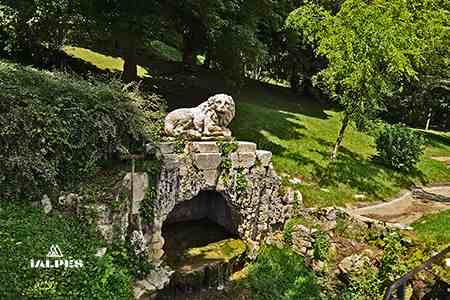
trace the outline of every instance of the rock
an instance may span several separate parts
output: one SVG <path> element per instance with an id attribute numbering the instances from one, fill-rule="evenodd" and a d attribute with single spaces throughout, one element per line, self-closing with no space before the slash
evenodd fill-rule
<path id="1" fill-rule="evenodd" d="M 317 273 L 319 273 L 323 272 L 326 266 L 326 263 L 324 261 L 314 260 L 313 259 L 311 266 L 312 270 Z"/>
<path id="2" fill-rule="evenodd" d="M 370 258 L 364 255 L 358 254 L 353 254 L 353 255 L 346 257 L 339 263 L 338 267 L 341 272 L 348 275 L 359 274 L 361 274 L 370 264 Z"/>
<path id="3" fill-rule="evenodd" d="M 217 142 L 213 141 L 203 141 L 201 142 L 194 142 L 190 143 L 189 148 L 191 152 L 196 153 L 220 153 L 220 150 L 218 145 Z"/>
<path id="4" fill-rule="evenodd" d="M 145 197 L 146 192 L 148 189 L 148 183 L 149 181 L 147 173 L 135 172 L 133 179 L 133 195 L 132 210 L 132 214 L 138 214 L 140 209 L 140 205 L 142 201 Z M 131 189 L 131 173 L 127 173 L 123 180 L 128 191 Z"/>
<path id="5" fill-rule="evenodd" d="M 145 278 L 134 283 L 133 290 L 135 299 L 140 300 L 147 299 L 144 297 L 150 297 L 158 291 L 162 289 L 169 284 L 170 278 L 174 272 L 168 268 L 157 267 L 148 274 Z"/>
<path id="6" fill-rule="evenodd" d="M 95 256 L 98 257 L 102 257 L 106 254 L 107 248 L 105 247 L 103 248 L 101 248 L 97 250 Z"/>
<path id="7" fill-rule="evenodd" d="M 113 226 L 109 224 L 104 224 L 106 225 L 96 225 L 96 229 L 98 234 L 99 234 L 102 239 L 109 243 L 112 243 L 113 239 Z"/>
<path id="8" fill-rule="evenodd" d="M 256 153 L 257 159 L 261 165 L 261 166 L 266 167 L 271 163 L 272 157 L 272 153 L 269 151 L 261 150 L 257 150 Z"/>
<path id="9" fill-rule="evenodd" d="M 176 147 L 177 143 L 174 141 L 171 141 L 167 142 L 162 142 L 157 145 L 159 153 L 162 155 L 173 154 L 176 152 Z"/>
<path id="10" fill-rule="evenodd" d="M 335 221 L 328 221 L 321 224 L 320 223 L 320 227 L 321 231 L 326 232 L 331 231 L 335 229 L 337 225 L 337 222 Z"/>
<path id="11" fill-rule="evenodd" d="M 330 221 L 336 221 L 337 216 L 336 211 L 337 210 L 333 209 L 329 211 L 326 216 L 326 219 Z"/>
<path id="12" fill-rule="evenodd" d="M 289 182 L 294 185 L 300 184 L 304 181 L 300 178 L 296 177 L 289 179 Z"/>
<path id="13" fill-rule="evenodd" d="M 221 161 L 221 155 L 218 153 L 194 153 L 193 156 L 194 163 L 197 168 L 201 170 L 217 170 Z"/>
<path id="14" fill-rule="evenodd" d="M 236 152 L 239 154 L 244 153 L 252 153 L 256 154 L 256 152 L 257 148 L 255 143 L 249 142 L 240 142 L 242 141 L 238 142 L 238 147 Z"/>
<path id="15" fill-rule="evenodd" d="M 217 169 L 214 169 L 210 170 L 204 170 L 203 173 L 203 177 L 204 175 L 206 185 L 211 188 L 216 186 L 216 182 L 218 178 L 218 171 Z"/>
<path id="16" fill-rule="evenodd" d="M 81 197 L 78 195 L 74 193 L 68 193 L 70 194 L 60 196 L 58 199 L 58 204 L 65 207 L 72 207 L 77 204 Z"/>
<path id="17" fill-rule="evenodd" d="M 41 204 L 43 208 L 45 214 L 48 214 L 52 209 L 52 204 L 48 196 L 45 194 L 42 199 L 41 202 Z"/>
<path id="18" fill-rule="evenodd" d="M 243 168 L 247 168 L 247 169 L 255 165 L 256 159 L 256 154 L 251 152 L 247 152 L 243 153 L 238 153 L 238 167 Z"/>

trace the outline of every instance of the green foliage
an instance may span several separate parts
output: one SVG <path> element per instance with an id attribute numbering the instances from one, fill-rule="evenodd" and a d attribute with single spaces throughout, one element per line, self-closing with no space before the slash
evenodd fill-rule
<path id="1" fill-rule="evenodd" d="M 374 300 L 378 299 L 381 300 L 384 292 L 377 272 L 371 268 L 368 268 L 363 274 L 351 279 L 350 286 L 343 291 L 339 298 L 343 300 Z"/>
<path id="2" fill-rule="evenodd" d="M 154 218 L 153 203 L 156 198 L 157 194 L 156 186 L 158 177 L 160 173 L 160 161 L 155 158 L 151 160 L 146 160 L 144 164 L 144 171 L 147 173 L 149 182 L 148 183 L 148 188 L 145 195 L 140 207 L 140 213 L 143 221 L 147 224 L 152 224 Z"/>
<path id="3" fill-rule="evenodd" d="M 106 246 L 96 235 L 95 228 L 72 217 L 45 215 L 42 211 L 31 208 L 27 204 L 16 202 L 0 201 L 0 258 L 0 298 L 5 299 L 117 299 L 131 299 L 131 277 L 126 269 L 114 263 L 111 256 L 107 254 L 101 258 L 95 256 L 97 249 Z M 30 259 L 45 259 L 51 244 L 58 245 L 64 255 L 64 259 L 80 259 L 84 262 L 82 268 L 35 269 L 30 267 Z"/>
<path id="4" fill-rule="evenodd" d="M 423 138 L 412 130 L 401 125 L 386 125 L 384 129 L 380 134 L 376 140 L 376 146 L 378 154 L 378 158 L 389 167 L 407 172 L 413 170 L 423 154 L 425 142 Z"/>
<path id="5" fill-rule="evenodd" d="M 290 244 L 292 241 L 292 235 L 293 229 L 295 225 L 302 224 L 302 222 L 300 218 L 296 217 L 296 218 L 289 219 L 286 223 L 284 227 L 283 234 L 283 238 L 286 243 Z"/>
<path id="6" fill-rule="evenodd" d="M 383 255 L 381 259 L 381 264 L 378 270 L 374 269 L 372 266 L 368 266 L 362 274 L 359 274 L 350 278 L 350 285 L 344 290 L 340 296 L 343 299 L 358 299 L 362 300 L 381 299 L 384 292 L 387 287 L 417 264 L 408 265 L 409 262 L 404 257 L 407 249 L 403 244 L 403 237 L 397 233 L 393 233 L 383 238 Z"/>
<path id="7" fill-rule="evenodd" d="M 154 269 L 154 266 L 150 263 L 148 255 L 136 255 L 133 248 L 129 242 L 125 244 L 114 244 L 108 253 L 111 256 L 113 264 L 127 270 L 132 277 L 139 280 L 144 278 L 150 271 Z"/>
<path id="8" fill-rule="evenodd" d="M 0 178 L 0 195 L 5 199 L 16 198 L 26 194 L 26 199 L 40 198 L 43 193 L 50 193 L 62 188 L 78 183 L 82 178 L 95 174 L 96 168 L 101 161 L 138 150 L 144 141 L 154 140 L 158 138 L 161 125 L 162 114 L 159 110 L 161 101 L 155 96 L 145 97 L 131 86 L 125 87 L 117 81 L 107 82 L 95 80 L 84 80 L 65 73 L 51 73 L 0 61 L 0 88 L 2 92 L 0 104 L 0 167 L 2 171 Z"/>
<path id="9" fill-rule="evenodd" d="M 176 138 L 175 145 L 175 153 L 180 154 L 184 153 L 186 146 L 186 140 L 182 137 L 180 136 Z"/>
<path id="10" fill-rule="evenodd" d="M 53 50 L 57 50 L 62 46 L 69 31 L 76 29 L 74 24 L 78 21 L 78 17 L 73 9 L 77 1 L 61 0 L 48 0 L 44 1 L 40 0 L 29 1 L 23 0 L 1 0 L 0 5 L 0 56 L 20 57 L 23 59 L 28 59 L 32 57 L 41 55 L 39 49 L 43 46 Z"/>
<path id="11" fill-rule="evenodd" d="M 401 263 L 403 255 L 405 254 L 406 248 L 402 242 L 402 236 L 397 233 L 392 233 L 384 238 L 384 250 L 378 277 L 386 286 L 391 284 L 401 276 L 408 271 L 405 265 Z"/>
<path id="12" fill-rule="evenodd" d="M 385 108 L 384 102 L 405 90 L 411 83 L 420 81 L 422 77 L 435 76 L 440 78 L 445 75 L 441 71 L 448 57 L 448 49 L 449 31 L 445 29 L 449 14 L 449 4 L 440 0 L 427 1 L 383 0 L 372 1 L 348 0 L 342 4 L 338 13 L 334 15 L 315 4 L 308 2 L 290 14 L 287 20 L 287 27 L 295 32 L 314 47 L 317 55 L 327 58 L 327 66 L 314 77 L 315 83 L 339 102 L 344 111 L 343 127 L 339 137 L 342 141 L 347 124 L 352 120 L 370 117 L 375 112 Z M 335 146 L 340 146 L 339 138 Z"/>
<path id="13" fill-rule="evenodd" d="M 320 260 L 324 261 L 328 259 L 329 255 L 330 245 L 330 241 L 328 236 L 325 232 L 319 231 L 314 235 L 315 239 L 313 245 L 313 254 L 314 258 Z"/>
<path id="14" fill-rule="evenodd" d="M 242 194 L 247 190 L 248 184 L 247 178 L 245 174 L 243 174 L 243 170 L 241 168 L 237 170 L 237 171 L 235 183 L 235 189 L 238 194 Z"/>
<path id="15" fill-rule="evenodd" d="M 236 142 L 217 142 L 217 144 L 223 157 L 228 157 L 233 153 L 237 151 L 238 147 L 238 143 Z"/>
<path id="16" fill-rule="evenodd" d="M 303 258 L 292 251 L 288 249 L 280 249 L 272 247 L 264 247 L 261 251 L 255 263 L 250 266 L 248 276 L 244 284 L 251 290 L 254 299 L 268 300 L 277 299 L 281 300 L 296 299 L 320 299 L 320 290 L 315 274 L 304 265 Z"/>
<path id="17" fill-rule="evenodd" d="M 219 167 L 221 170 L 225 170 L 229 171 L 232 167 L 232 162 L 230 158 L 230 155 L 236 151 L 238 147 L 237 143 L 233 141 L 234 142 L 217 142 L 217 144 L 221 153 L 222 160 L 221 161 Z"/>

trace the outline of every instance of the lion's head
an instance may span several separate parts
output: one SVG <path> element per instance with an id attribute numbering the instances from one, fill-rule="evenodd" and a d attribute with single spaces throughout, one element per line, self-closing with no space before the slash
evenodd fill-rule
<path id="1" fill-rule="evenodd" d="M 206 101 L 208 110 L 214 110 L 217 114 L 219 123 L 220 126 L 224 127 L 228 126 L 231 122 L 235 115 L 235 104 L 233 99 L 231 96 L 224 94 L 218 94 L 211 97 Z"/>

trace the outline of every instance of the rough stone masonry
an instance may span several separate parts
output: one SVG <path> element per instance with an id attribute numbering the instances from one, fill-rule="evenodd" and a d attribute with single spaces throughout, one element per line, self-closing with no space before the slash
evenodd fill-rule
<path id="1" fill-rule="evenodd" d="M 192 199 L 202 191 L 216 191 L 222 195 L 232 212 L 230 221 L 233 228 L 237 228 L 237 235 L 249 244 L 250 249 L 256 249 L 259 244 L 270 231 L 281 226 L 290 215 L 295 201 L 301 201 L 301 193 L 281 188 L 281 183 L 273 168 L 271 160 L 272 156 L 271 152 L 256 149 L 256 144 L 248 142 L 237 142 L 237 150 L 225 157 L 221 152 L 217 142 L 189 142 L 182 153 L 176 154 L 176 142 L 164 142 L 159 145 L 159 155 L 161 162 L 161 171 L 157 186 L 157 196 L 153 203 L 153 223 L 146 234 L 146 239 L 150 244 L 153 259 L 155 264 L 159 264 L 162 257 L 164 241 L 161 231 L 163 224 L 176 205 Z M 223 168 L 221 162 L 228 159 L 231 164 L 230 168 Z"/>

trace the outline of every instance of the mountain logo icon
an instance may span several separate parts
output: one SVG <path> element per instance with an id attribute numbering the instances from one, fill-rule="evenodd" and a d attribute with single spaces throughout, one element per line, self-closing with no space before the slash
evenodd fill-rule
<path id="1" fill-rule="evenodd" d="M 52 258 L 59 258 L 63 257 L 63 255 L 58 245 L 51 245 L 49 251 L 47 255 L 47 257 Z"/>

